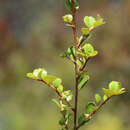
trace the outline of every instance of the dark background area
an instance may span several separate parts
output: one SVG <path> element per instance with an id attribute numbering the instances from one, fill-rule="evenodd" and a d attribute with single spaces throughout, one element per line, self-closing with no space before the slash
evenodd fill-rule
<path id="1" fill-rule="evenodd" d="M 74 82 L 73 75 L 74 70 L 72 65 L 68 60 L 64 60 L 59 57 L 60 53 L 72 44 L 72 30 L 64 25 L 62 18 L 64 14 L 68 13 L 65 8 L 64 5 L 65 0 L 0 0 L 0 130 L 56 130 L 60 129 L 58 122 L 60 114 L 56 106 L 50 100 L 55 97 L 54 93 L 44 85 L 36 81 L 30 80 L 25 77 L 26 73 L 31 71 L 35 68 L 42 67 L 52 74 L 62 78 L 66 89 L 73 89 Z M 80 8 L 77 20 L 79 32 L 80 32 L 80 27 L 84 26 L 83 20 L 84 16 L 89 15 L 95 16 L 98 14 L 105 18 L 106 24 L 94 31 L 90 41 L 99 52 L 99 55 L 89 62 L 88 67 L 88 72 L 90 76 L 90 80 L 87 87 L 80 94 L 79 106 L 81 107 L 80 111 L 84 109 L 85 104 L 94 99 L 94 94 L 98 92 L 100 93 L 102 87 L 108 87 L 108 83 L 112 80 L 120 81 L 127 90 L 126 94 L 116 97 L 107 104 L 104 107 L 87 126 L 82 128 L 84 130 L 130 130 L 130 118 L 129 114 L 130 106 L 130 97 L 129 93 L 130 75 L 130 31 L 129 27 L 130 23 L 130 0 L 79 0 Z"/>

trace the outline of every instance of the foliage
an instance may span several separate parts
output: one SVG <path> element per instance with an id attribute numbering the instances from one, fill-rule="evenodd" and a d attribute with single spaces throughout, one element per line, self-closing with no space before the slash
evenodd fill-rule
<path id="1" fill-rule="evenodd" d="M 93 115 L 110 99 L 114 96 L 116 96 L 124 93 L 126 88 L 122 88 L 122 86 L 120 82 L 114 81 L 110 82 L 109 87 L 108 89 L 103 88 L 104 95 L 103 97 L 98 94 L 95 95 L 95 103 L 94 101 L 87 103 L 86 107 L 85 108 L 85 112 L 80 115 L 78 119 L 78 125 L 77 122 L 77 112 L 78 94 L 79 90 L 82 90 L 87 84 L 89 80 L 89 77 L 86 70 L 86 66 L 88 61 L 96 56 L 99 52 L 94 49 L 93 45 L 88 42 L 88 39 L 91 34 L 92 31 L 105 23 L 102 18 L 98 15 L 97 14 L 97 18 L 95 18 L 91 16 L 85 16 L 84 18 L 84 22 L 86 26 L 81 28 L 82 35 L 79 37 L 77 37 L 76 30 L 75 18 L 75 14 L 76 12 L 79 8 L 78 2 L 75 0 L 66 0 L 65 5 L 67 9 L 71 14 L 66 14 L 63 18 L 64 21 L 66 25 L 72 28 L 74 33 L 74 44 L 61 54 L 61 57 L 69 59 L 74 65 L 75 67 L 76 86 L 75 87 L 75 107 L 73 107 L 71 103 L 73 96 L 72 91 L 70 90 L 64 90 L 64 87 L 60 78 L 52 75 L 48 75 L 47 71 L 43 68 L 34 69 L 32 73 L 27 73 L 27 77 L 42 82 L 48 86 L 56 93 L 58 98 L 52 100 L 60 109 L 61 114 L 62 116 L 59 122 L 62 128 L 62 130 L 66 129 L 67 130 L 69 129 L 69 121 L 72 116 L 72 112 L 74 112 L 74 130 L 78 130 L 80 127 L 84 125 L 90 121 Z"/>

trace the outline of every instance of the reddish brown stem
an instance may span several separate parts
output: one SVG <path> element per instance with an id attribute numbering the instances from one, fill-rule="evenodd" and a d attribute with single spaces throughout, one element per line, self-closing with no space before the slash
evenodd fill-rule
<path id="1" fill-rule="evenodd" d="M 74 130 L 78 129 L 76 128 L 77 126 L 77 113 L 78 99 L 78 75 L 77 77 L 78 73 L 78 67 L 76 63 L 75 61 L 75 82 L 76 80 L 75 87 L 75 100 L 74 115 Z M 73 30 L 74 44 L 76 52 L 76 56 L 75 60 L 76 62 L 78 58 L 77 54 L 78 48 L 77 44 L 78 45 L 77 39 L 77 35 L 76 20 L 75 13 L 74 0 L 72 0 L 72 12 L 73 20 L 72 24 L 75 26 L 73 26 Z"/>
<path id="2" fill-rule="evenodd" d="M 80 68 L 80 71 L 83 71 L 85 68 L 89 59 L 90 58 L 86 59 L 86 60 L 82 68 Z"/>

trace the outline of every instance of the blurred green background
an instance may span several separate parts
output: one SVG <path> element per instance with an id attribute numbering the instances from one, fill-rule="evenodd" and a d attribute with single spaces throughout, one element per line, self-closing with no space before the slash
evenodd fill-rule
<path id="1" fill-rule="evenodd" d="M 26 73 L 31 71 L 35 68 L 40 67 L 44 67 L 50 73 L 62 78 L 66 89 L 73 89 L 74 82 L 73 75 L 74 70 L 72 65 L 68 60 L 64 60 L 59 57 L 60 53 L 72 44 L 72 30 L 64 25 L 61 16 L 67 13 L 64 4 L 65 0 L 0 0 L 0 130 L 59 130 L 58 120 L 60 116 L 58 109 L 50 100 L 55 97 L 54 93 L 44 85 L 36 81 L 30 80 L 25 77 Z M 77 19 L 78 23 L 78 30 L 82 26 L 84 26 L 83 21 L 83 17 L 86 15 L 96 16 L 98 14 L 105 18 L 106 24 L 96 30 L 90 40 L 90 41 L 99 52 L 98 56 L 89 62 L 88 67 L 88 72 L 90 76 L 90 80 L 87 87 L 80 94 L 79 106 L 81 107 L 79 112 L 83 111 L 86 103 L 94 99 L 94 94 L 98 92 L 100 93 L 102 87 L 106 87 L 111 80 L 116 80 L 122 82 L 124 87 L 127 89 L 127 93 L 118 97 L 113 98 L 113 100 L 106 104 L 102 110 L 96 114 L 95 118 L 85 127 L 81 130 L 130 130 L 130 116 L 129 112 L 130 108 L 130 96 L 128 93 L 130 89 L 129 87 L 130 81 L 130 31 L 129 27 L 130 23 L 130 0 L 79 0 L 80 8 Z"/>

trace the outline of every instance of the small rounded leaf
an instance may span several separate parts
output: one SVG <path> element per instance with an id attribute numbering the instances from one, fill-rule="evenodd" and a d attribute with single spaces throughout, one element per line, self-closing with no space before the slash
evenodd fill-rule
<path id="1" fill-rule="evenodd" d="M 57 91 L 60 93 L 64 92 L 63 91 L 63 85 L 59 85 L 57 88 Z"/>
<path id="2" fill-rule="evenodd" d="M 59 121 L 59 123 L 61 126 L 65 125 L 66 120 L 67 119 L 63 118 Z"/>
<path id="3" fill-rule="evenodd" d="M 88 43 L 89 44 L 85 44 L 83 47 L 83 48 L 86 54 L 87 53 L 93 53 L 94 51 L 94 49 L 92 45 Z"/>
<path id="4" fill-rule="evenodd" d="M 108 89 L 102 88 L 102 89 L 107 97 L 111 97 L 113 94 L 113 92 L 112 91 Z"/>
<path id="5" fill-rule="evenodd" d="M 52 99 L 52 103 L 53 102 L 60 108 L 61 107 L 59 102 L 55 99 Z"/>
<path id="6" fill-rule="evenodd" d="M 85 35 L 89 34 L 89 29 L 87 28 L 81 28 L 82 33 Z"/>
<path id="7" fill-rule="evenodd" d="M 40 74 L 40 76 L 43 80 L 46 75 L 47 77 L 47 71 L 43 69 L 42 70 Z"/>
<path id="8" fill-rule="evenodd" d="M 94 27 L 94 23 L 96 22 L 95 18 L 91 16 L 85 16 L 84 18 L 84 22 L 89 29 L 93 27 Z"/>
<path id="9" fill-rule="evenodd" d="M 68 102 L 71 101 L 73 96 L 72 95 L 71 93 L 70 95 L 66 97 L 66 99 Z"/>
<path id="10" fill-rule="evenodd" d="M 63 17 L 64 22 L 68 23 L 72 23 L 73 17 L 71 14 L 68 14 L 64 16 Z"/>
<path id="11" fill-rule="evenodd" d="M 97 107 L 95 103 L 91 102 L 87 104 L 86 107 L 86 112 L 89 114 L 97 109 Z"/>
<path id="12" fill-rule="evenodd" d="M 33 78 L 31 79 L 35 78 L 33 74 L 32 73 L 28 73 L 25 75 L 29 78 Z"/>
<path id="13" fill-rule="evenodd" d="M 56 78 L 52 83 L 56 89 L 62 82 L 62 80 L 60 78 Z"/>
<path id="14" fill-rule="evenodd" d="M 108 96 L 107 98 L 107 95 L 104 95 L 103 98 L 104 101 L 107 100 Z"/>
<path id="15" fill-rule="evenodd" d="M 53 81 L 56 80 L 56 77 L 51 75 L 48 75 L 44 77 L 44 81 L 48 84 L 52 84 Z"/>
<path id="16" fill-rule="evenodd" d="M 98 53 L 98 52 L 94 50 L 94 48 L 91 44 L 87 43 L 89 44 L 85 44 L 83 47 L 84 52 L 87 58 L 96 56 Z"/>
<path id="17" fill-rule="evenodd" d="M 96 103 L 99 104 L 100 104 L 102 100 L 101 96 L 98 94 L 95 95 Z"/>
<path id="18" fill-rule="evenodd" d="M 109 88 L 110 90 L 114 92 L 118 92 L 122 87 L 122 84 L 121 83 L 116 81 L 112 81 L 111 83 L 110 81 Z"/>
<path id="19" fill-rule="evenodd" d="M 104 19 L 99 16 L 101 15 L 97 15 L 97 18 L 95 24 L 94 22 L 94 26 L 95 28 L 104 24 L 106 23 L 102 20 Z"/>
<path id="20" fill-rule="evenodd" d="M 34 77 L 39 78 L 42 70 L 42 68 L 37 68 L 39 69 L 35 69 L 33 72 Z"/>
<path id="21" fill-rule="evenodd" d="M 89 79 L 89 76 L 87 75 L 85 75 L 82 77 L 81 78 L 78 85 L 78 89 L 80 90 L 80 89 L 84 88 L 87 83 Z"/>

